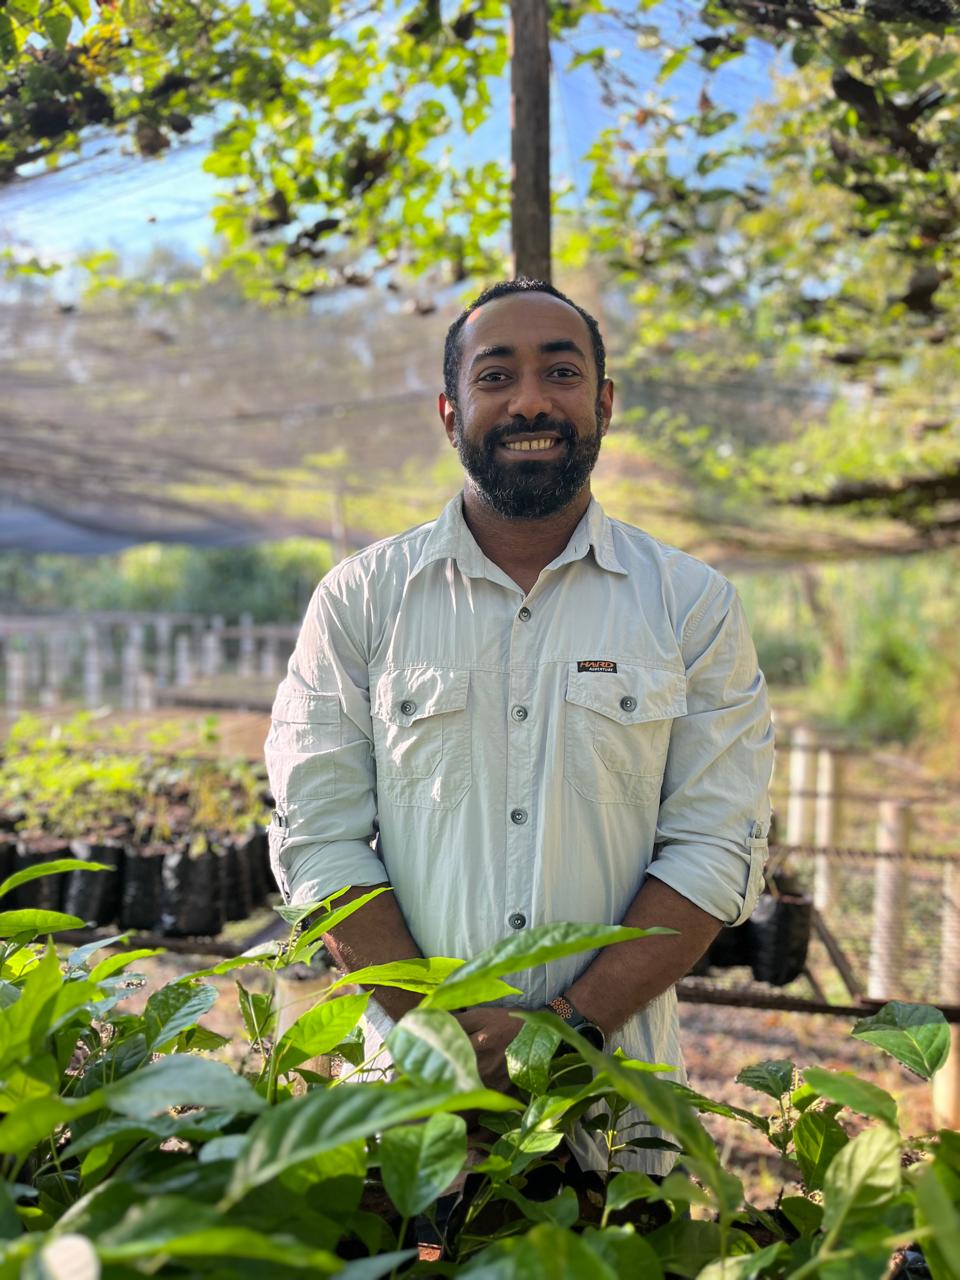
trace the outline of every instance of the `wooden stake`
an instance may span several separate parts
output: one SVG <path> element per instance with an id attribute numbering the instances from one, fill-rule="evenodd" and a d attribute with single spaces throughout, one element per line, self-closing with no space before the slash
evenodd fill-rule
<path id="1" fill-rule="evenodd" d="M 904 914 L 907 878 L 905 860 L 882 856 L 876 862 L 873 924 L 867 994 L 872 999 L 886 1000 L 896 995 L 901 988 L 902 976 Z M 887 801 L 879 804 L 877 835 L 877 852 L 883 854 L 908 850 L 910 834 L 910 807 L 902 801 Z"/>
<path id="2" fill-rule="evenodd" d="M 841 772 L 837 758 L 830 749 L 822 749 L 817 753 L 816 792 L 814 811 L 814 844 L 821 849 L 831 849 L 837 845 L 840 820 L 840 807 L 839 794 L 841 783 Z M 836 897 L 835 881 L 836 864 L 835 857 L 828 853 L 817 853 L 815 860 L 814 904 L 818 912 L 826 916 Z"/>
<path id="3" fill-rule="evenodd" d="M 812 833 L 814 792 L 814 740 L 812 731 L 802 726 L 795 729 L 791 737 L 791 748 L 789 770 L 789 793 L 787 815 L 786 843 L 796 845 L 808 844 Z"/>
<path id="4" fill-rule="evenodd" d="M 512 171 L 512 233 L 514 274 L 550 281 L 551 276 L 550 157 L 550 67 L 547 0 L 511 0 L 511 87 Z"/>

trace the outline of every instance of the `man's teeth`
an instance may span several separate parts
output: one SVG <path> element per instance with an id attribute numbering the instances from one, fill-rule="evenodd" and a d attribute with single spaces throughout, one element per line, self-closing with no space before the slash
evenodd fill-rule
<path id="1" fill-rule="evenodd" d="M 553 438 L 538 438 L 531 440 L 520 440 L 505 442 L 504 447 L 510 450 L 517 451 L 531 451 L 544 450 L 553 447 L 556 442 Z"/>

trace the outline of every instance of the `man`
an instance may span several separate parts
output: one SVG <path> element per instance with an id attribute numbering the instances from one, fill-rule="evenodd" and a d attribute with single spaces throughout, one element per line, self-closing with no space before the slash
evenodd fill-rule
<path id="1" fill-rule="evenodd" d="M 394 886 L 335 929 L 330 947 L 345 969 L 425 954 L 470 957 L 512 931 L 561 920 L 668 926 L 678 931 L 563 960 L 516 977 L 525 1008 L 546 1005 L 635 1058 L 678 1065 L 681 1061 L 674 984 L 703 953 L 721 926 L 745 920 L 759 893 L 765 852 L 772 739 L 764 685 L 739 603 L 729 583 L 705 565 L 606 515 L 591 496 L 589 478 L 611 418 L 613 399 L 601 335 L 594 318 L 546 283 L 520 279 L 489 288 L 453 324 L 447 338 L 439 415 L 466 471 L 465 487 L 436 521 L 372 546 L 333 569 L 316 591 L 274 707 L 267 757 L 278 812 L 270 835 L 274 870 L 286 898 L 307 903 L 350 884 L 352 897 L 386 881 Z M 461 1013 L 487 1083 L 507 1088 L 504 1050 L 521 1025 L 503 1006 Z M 413 994 L 382 989 L 378 1003 L 394 1020 L 418 1002 Z M 606 1154 L 583 1132 L 575 1149 L 581 1167 L 606 1168 Z M 635 1153 L 631 1166 L 663 1174 L 671 1157 L 655 1147 Z"/>

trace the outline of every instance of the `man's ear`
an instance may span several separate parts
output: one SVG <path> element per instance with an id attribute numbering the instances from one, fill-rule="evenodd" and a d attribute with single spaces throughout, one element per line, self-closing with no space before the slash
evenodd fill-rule
<path id="1" fill-rule="evenodd" d="M 598 402 L 600 406 L 602 423 L 601 434 L 605 435 L 608 431 L 613 410 L 614 392 L 614 385 L 613 380 L 606 378 L 601 389 Z"/>
<path id="2" fill-rule="evenodd" d="M 455 437 L 456 407 L 452 401 L 447 398 L 445 394 L 441 392 L 438 398 L 438 410 L 450 443 L 455 447 L 456 443 Z"/>

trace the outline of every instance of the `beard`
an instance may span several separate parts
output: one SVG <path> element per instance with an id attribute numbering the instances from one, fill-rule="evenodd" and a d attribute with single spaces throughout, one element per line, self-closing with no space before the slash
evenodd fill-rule
<path id="1" fill-rule="evenodd" d="M 595 433 L 580 437 L 572 422 L 540 416 L 531 423 L 522 418 L 493 428 L 477 443 L 467 440 L 458 414 L 455 420 L 455 442 L 461 462 L 482 500 L 501 517 L 512 519 L 536 519 L 554 514 L 564 509 L 582 490 L 597 461 L 602 438 L 602 411 L 597 405 Z M 506 437 L 521 438 L 525 435 L 534 438 L 546 430 L 558 434 L 567 454 L 558 461 L 529 460 L 505 462 L 497 458 L 497 448 Z"/>

